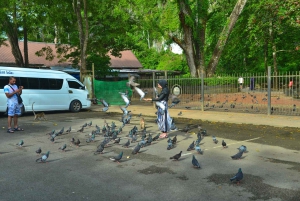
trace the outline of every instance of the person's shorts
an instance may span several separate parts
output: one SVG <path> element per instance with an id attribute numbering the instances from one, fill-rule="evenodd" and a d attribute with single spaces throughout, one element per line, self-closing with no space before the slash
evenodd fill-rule
<path id="1" fill-rule="evenodd" d="M 14 103 L 13 104 L 9 104 L 8 107 L 8 116 L 21 115 L 21 108 L 22 104 Z"/>

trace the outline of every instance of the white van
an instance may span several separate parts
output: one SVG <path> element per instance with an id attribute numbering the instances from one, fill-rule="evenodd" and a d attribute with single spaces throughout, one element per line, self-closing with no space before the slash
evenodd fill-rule
<path id="1" fill-rule="evenodd" d="M 85 86 L 74 77 L 66 73 L 59 71 L 45 69 L 35 69 L 12 67 L 4 67 L 0 66 L 0 87 L 5 88 L 3 87 L 9 83 L 9 77 L 14 76 L 16 79 L 16 86 L 23 86 L 22 94 L 23 104 L 22 113 L 32 111 L 32 106 L 33 102 L 35 102 L 33 106 L 34 111 L 44 111 L 65 110 L 69 110 L 73 112 L 79 112 L 83 108 L 90 108 L 92 102 L 88 99 L 89 95 Z M 2 95 L 0 95 L 0 112 L 5 112 L 7 107 L 7 100 L 6 96 L 2 90 Z"/>

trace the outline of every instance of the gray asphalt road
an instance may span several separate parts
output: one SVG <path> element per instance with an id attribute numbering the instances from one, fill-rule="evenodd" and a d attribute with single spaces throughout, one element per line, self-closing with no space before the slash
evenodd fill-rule
<path id="1" fill-rule="evenodd" d="M 33 121 L 33 116 L 29 114 L 20 119 L 20 124 L 26 131 L 10 134 L 6 133 L 6 117 L 0 118 L 2 129 L 0 144 L 0 201 L 27 200 L 163 200 L 241 200 L 279 200 L 286 201 L 299 200 L 300 194 L 300 168 L 299 151 L 286 149 L 275 145 L 261 144 L 257 139 L 250 136 L 242 141 L 233 135 L 225 139 L 229 148 L 223 149 L 220 143 L 223 138 L 219 140 L 219 144 L 214 144 L 210 136 L 204 138 L 200 145 L 205 150 L 203 155 L 199 155 L 192 151 L 187 151 L 188 145 L 197 138 L 195 134 L 177 131 L 170 133 L 171 137 L 178 134 L 178 143 L 174 149 L 167 150 L 167 139 L 161 139 L 151 145 L 141 149 L 141 153 L 133 156 L 131 152 L 136 143 L 127 148 L 120 147 L 128 140 L 125 136 L 134 125 L 139 125 L 139 118 L 134 116 L 130 124 L 125 126 L 121 135 L 121 141 L 120 145 L 109 144 L 102 155 L 93 155 L 97 145 L 102 141 L 103 136 L 97 136 L 95 143 L 86 143 L 85 140 L 96 124 L 102 127 L 105 119 L 109 124 L 113 121 L 120 127 L 119 115 L 97 112 L 85 112 L 75 114 L 71 113 L 47 113 L 48 121 Z M 58 136 L 54 144 L 50 142 L 46 133 L 54 129 L 59 130 L 63 127 L 67 128 L 72 125 L 71 133 Z M 43 153 L 50 151 L 50 156 L 47 163 L 36 163 L 35 160 L 39 157 L 34 153 L 38 146 L 42 148 Z M 244 154 L 242 160 L 233 160 L 229 157 L 237 152 L 237 147 L 243 144 L 248 147 L 249 152 Z M 230 182 L 229 178 L 233 176 L 241 166 L 244 173 L 244 178 L 240 185 Z M 147 131 L 153 134 L 159 133 L 153 118 L 147 117 L 146 122 Z M 191 164 L 192 154 L 196 156 L 202 167 L 201 169 L 194 169 Z M 122 150 L 124 154 L 120 164 L 113 162 L 108 159 L 120 153 Z M 93 120 L 93 126 L 85 129 L 83 133 L 76 132 L 83 124 Z M 73 137 L 83 142 L 79 148 L 70 145 L 70 140 Z M 168 158 L 178 153 L 183 150 L 181 160 L 173 161 Z M 58 148 L 66 143 L 68 147 L 66 152 L 61 152 Z M 25 141 L 24 147 L 20 148 L 15 145 L 22 139 Z M 222 127 L 217 127 L 220 129 L 214 131 L 216 136 L 222 133 Z M 233 132 L 241 128 L 232 126 Z M 177 127 L 183 127 L 180 121 Z"/>

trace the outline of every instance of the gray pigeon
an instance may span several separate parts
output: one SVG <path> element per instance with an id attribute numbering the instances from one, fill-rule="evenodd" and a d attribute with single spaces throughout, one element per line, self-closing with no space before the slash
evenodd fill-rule
<path id="1" fill-rule="evenodd" d="M 80 127 L 82 128 L 77 131 L 78 132 L 83 132 L 84 131 L 84 127 Z"/>
<path id="2" fill-rule="evenodd" d="M 123 145 L 121 146 L 124 147 L 128 148 L 130 144 L 130 140 L 128 138 L 128 141 Z"/>
<path id="3" fill-rule="evenodd" d="M 193 167 L 198 168 L 200 169 L 201 167 L 198 161 L 195 157 L 194 154 L 192 160 Z"/>
<path id="4" fill-rule="evenodd" d="M 101 143 L 97 148 L 96 152 L 94 153 L 95 155 L 98 154 L 103 154 L 104 148 L 104 147 Z"/>
<path id="5" fill-rule="evenodd" d="M 238 172 L 234 177 L 230 178 L 230 180 L 231 182 L 235 180 L 237 181 L 237 183 L 238 185 L 243 178 L 243 173 L 240 167 L 238 171 Z"/>
<path id="6" fill-rule="evenodd" d="M 65 152 L 65 150 L 67 146 L 65 143 L 63 146 L 59 148 L 61 150 Z"/>
<path id="7" fill-rule="evenodd" d="M 120 107 L 120 108 L 123 112 L 123 116 L 124 114 L 125 116 L 129 114 L 131 111 L 129 111 L 125 108 Z"/>
<path id="8" fill-rule="evenodd" d="M 247 147 L 243 145 L 241 145 L 238 149 L 237 147 L 238 150 L 246 153 L 247 151 L 248 153 L 247 148 Z"/>
<path id="9" fill-rule="evenodd" d="M 50 151 L 47 152 L 47 153 L 40 158 L 36 159 L 36 162 L 40 162 L 38 161 L 42 162 L 46 162 L 46 161 L 49 157 Z"/>
<path id="10" fill-rule="evenodd" d="M 20 142 L 16 144 L 17 146 L 22 147 L 24 145 L 24 141 L 22 140 L 20 140 Z"/>
<path id="11" fill-rule="evenodd" d="M 177 154 L 172 157 L 170 157 L 170 159 L 177 160 L 178 161 L 181 156 L 182 151 L 179 151 L 181 152 Z"/>
<path id="12" fill-rule="evenodd" d="M 104 112 L 108 111 L 109 107 L 106 107 L 102 108 L 102 111 Z"/>
<path id="13" fill-rule="evenodd" d="M 242 155 L 243 155 L 243 151 L 239 151 L 238 153 L 230 157 L 233 159 L 241 159 Z"/>
<path id="14" fill-rule="evenodd" d="M 70 128 L 65 131 L 68 133 L 72 132 L 71 131 L 71 127 L 68 127 Z"/>
<path id="15" fill-rule="evenodd" d="M 35 151 L 38 155 L 40 155 L 42 151 L 40 147 Z"/>
<path id="16" fill-rule="evenodd" d="M 141 145 L 139 143 L 134 149 L 132 152 L 132 154 L 137 154 L 139 151 L 141 147 Z"/>
<path id="17" fill-rule="evenodd" d="M 131 86 L 134 87 L 139 86 L 139 84 L 137 83 L 135 83 L 135 76 L 131 75 L 132 76 L 129 76 L 128 82 L 125 84 L 129 87 Z"/>
<path id="18" fill-rule="evenodd" d="M 188 151 L 194 150 L 195 148 L 194 140 L 189 146 L 187 150 Z"/>
<path id="19" fill-rule="evenodd" d="M 119 164 L 119 162 L 122 158 L 123 154 L 123 150 L 119 155 L 111 158 L 109 159 L 115 162 L 118 162 Z"/>
<path id="20" fill-rule="evenodd" d="M 134 87 L 134 89 L 140 96 L 140 101 L 144 98 L 147 93 L 147 92 L 142 91 L 140 88 L 136 87 Z"/>

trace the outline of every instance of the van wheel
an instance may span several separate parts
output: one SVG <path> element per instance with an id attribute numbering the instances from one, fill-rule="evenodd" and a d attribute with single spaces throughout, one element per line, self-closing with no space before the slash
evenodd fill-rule
<path id="1" fill-rule="evenodd" d="M 70 104 L 70 111 L 73 112 L 79 112 L 81 109 L 81 102 L 77 100 L 73 100 Z"/>

